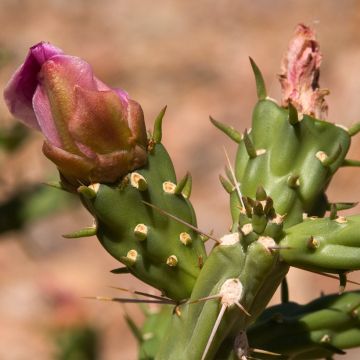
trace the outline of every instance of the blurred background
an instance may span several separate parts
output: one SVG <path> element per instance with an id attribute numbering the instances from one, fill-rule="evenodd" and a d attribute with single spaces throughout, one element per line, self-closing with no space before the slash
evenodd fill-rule
<path id="1" fill-rule="evenodd" d="M 320 85 L 330 89 L 329 104 L 329 121 L 349 125 L 360 120 L 360 2 L 355 0 L 272 0 L 196 0 L 71 0 L 0 0 L 0 88 L 3 89 L 10 76 L 22 62 L 30 46 L 42 40 L 50 41 L 68 53 L 84 58 L 93 66 L 96 76 L 108 84 L 126 89 L 143 107 L 149 129 L 160 109 L 167 104 L 168 109 L 164 123 L 164 141 L 174 161 L 178 176 L 190 171 L 193 177 L 192 201 L 197 212 L 199 227 L 205 231 L 213 230 L 217 237 L 226 232 L 230 224 L 227 195 L 217 180 L 225 165 L 223 145 L 234 158 L 235 145 L 209 123 L 208 115 L 242 130 L 249 126 L 252 108 L 256 100 L 255 87 L 247 56 L 252 56 L 263 72 L 270 96 L 279 99 L 280 92 L 277 77 L 281 58 L 297 23 L 302 22 L 316 29 L 324 58 Z M 95 238 L 65 239 L 60 235 L 91 224 L 92 220 L 75 200 L 55 190 L 37 185 L 57 178 L 55 167 L 42 156 L 40 135 L 16 126 L 0 98 L 0 281 L 0 360 L 55 359 L 56 345 L 53 334 L 59 330 L 79 326 L 90 326 L 84 340 L 92 342 L 96 336 L 92 331 L 100 333 L 98 340 L 99 360 L 132 360 L 136 358 L 136 343 L 126 325 L 123 316 L 128 313 L 140 322 L 142 314 L 136 306 L 88 300 L 82 297 L 96 295 L 116 296 L 121 294 L 108 286 L 119 286 L 135 289 L 145 289 L 140 282 L 124 275 L 112 275 L 109 270 L 120 266 L 101 247 Z M 322 292 L 329 293 L 338 291 L 338 282 L 301 271 L 290 271 L 290 295 L 292 300 L 307 302 Z M 359 169 L 341 169 L 328 191 L 330 201 L 360 201 Z M 360 159 L 360 137 L 355 137 L 350 157 Z M 351 351 L 342 359 L 358 359 L 360 352 Z M 355 272 L 350 279 L 360 281 L 360 276 Z M 360 212 L 359 206 L 350 212 Z"/>

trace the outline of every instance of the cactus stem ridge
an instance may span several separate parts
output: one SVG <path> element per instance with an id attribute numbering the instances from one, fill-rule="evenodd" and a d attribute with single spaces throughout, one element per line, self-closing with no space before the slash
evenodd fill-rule
<path id="1" fill-rule="evenodd" d="M 148 206 L 154 209 L 160 213 L 184 225 L 188 227 L 201 235 L 202 235 L 213 240 L 218 243 L 221 243 L 220 240 L 219 240 L 211 235 L 204 232 L 199 229 L 191 224 L 181 219 L 176 216 L 171 214 L 164 210 L 154 205 L 143 200 L 142 201 L 143 203 Z"/>
<path id="2" fill-rule="evenodd" d="M 213 125 L 224 133 L 231 139 L 237 143 L 240 143 L 242 139 L 242 134 L 237 131 L 236 129 L 231 126 L 229 126 L 214 119 L 213 117 L 209 116 L 210 120 Z"/>
<path id="3" fill-rule="evenodd" d="M 227 163 L 228 163 L 228 168 L 234 184 L 236 189 L 237 195 L 238 193 L 239 200 L 243 208 L 245 208 L 245 204 L 244 203 L 242 194 L 240 188 L 240 186 L 236 178 L 234 170 L 231 164 L 230 159 L 227 152 L 226 148 L 224 146 L 224 151 Z"/>
<path id="4" fill-rule="evenodd" d="M 130 176 L 130 182 L 131 186 L 132 186 L 140 191 L 144 191 L 147 190 L 147 186 L 148 187 L 146 179 L 140 174 L 136 172 L 132 172 Z"/>

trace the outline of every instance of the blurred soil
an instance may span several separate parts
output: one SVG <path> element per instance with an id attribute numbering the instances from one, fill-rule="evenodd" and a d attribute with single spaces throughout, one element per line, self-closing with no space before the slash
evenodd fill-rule
<path id="1" fill-rule="evenodd" d="M 71 0 L 0 0 L 0 88 L 4 87 L 15 68 L 20 65 L 30 46 L 42 40 L 50 41 L 68 53 L 80 56 L 91 63 L 97 76 L 108 84 L 126 89 L 132 97 L 142 104 L 149 129 L 158 112 L 164 105 L 168 105 L 164 129 L 164 142 L 173 158 L 179 177 L 187 171 L 192 172 L 194 185 L 192 197 L 201 229 L 220 235 L 227 231 L 230 221 L 227 196 L 219 184 L 218 174 L 222 172 L 225 162 L 223 146 L 234 156 L 235 146 L 208 122 L 209 114 L 242 130 L 249 126 L 252 108 L 256 100 L 254 83 L 248 60 L 250 54 L 262 69 L 271 96 L 279 99 L 278 73 L 281 56 L 297 23 L 303 22 L 316 28 L 324 57 L 320 85 L 331 90 L 329 121 L 349 125 L 360 119 L 360 106 L 358 97 L 360 93 L 360 2 L 353 0 L 285 1 L 245 0 L 157 0 Z M 101 360 L 132 360 L 136 358 L 136 344 L 125 324 L 123 315 L 126 310 L 141 322 L 141 312 L 134 306 L 122 307 L 114 303 L 93 301 L 81 298 L 90 295 L 121 295 L 109 285 L 144 290 L 144 285 L 130 277 L 110 274 L 111 269 L 118 267 L 118 263 L 103 250 L 95 238 L 72 240 L 62 238 L 61 234 L 89 225 L 93 220 L 79 207 L 74 207 L 29 224 L 23 232 L 5 234 L 0 239 L 0 360 L 51 360 L 55 351 L 48 332 L 60 321 L 49 298 L 63 292 L 72 294 L 82 306 L 81 317 L 102 331 Z M 56 178 L 55 168 L 41 155 L 41 137 L 35 134 L 17 153 L 9 155 L 1 154 L 1 185 L 0 198 L 4 199 L 18 188 Z M 290 271 L 291 299 L 303 302 L 308 301 L 322 292 L 336 292 L 339 286 L 336 282 L 300 271 Z M 343 169 L 336 177 L 328 191 L 331 201 L 355 201 L 360 199 L 360 185 L 357 169 Z M 0 99 L 0 116 L 4 127 L 13 121 Z M 350 157 L 360 159 L 360 139 L 355 137 Z M 352 351 L 342 359 L 359 359 L 359 352 Z M 360 281 L 360 276 L 356 272 L 350 278 Z M 359 206 L 351 212 L 360 212 Z"/>

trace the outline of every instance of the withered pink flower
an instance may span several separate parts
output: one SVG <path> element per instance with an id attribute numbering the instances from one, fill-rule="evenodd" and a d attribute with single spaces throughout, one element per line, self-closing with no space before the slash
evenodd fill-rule
<path id="1" fill-rule="evenodd" d="M 282 60 L 281 68 L 280 81 L 282 89 L 282 105 L 286 107 L 290 101 L 295 106 L 300 113 L 310 115 L 320 119 L 326 118 L 328 108 L 324 96 L 328 94 L 328 90 L 319 88 L 319 71 L 322 58 L 319 47 L 314 31 L 303 24 L 299 24 L 296 29 L 294 35 L 289 44 L 289 47 Z"/>
<path id="2" fill-rule="evenodd" d="M 31 48 L 24 62 L 10 80 L 4 91 L 4 98 L 11 113 L 25 124 L 41 131 L 45 137 L 43 153 L 56 164 L 63 178 L 74 186 L 84 183 L 97 182 L 114 182 L 122 176 L 146 163 L 147 159 L 146 147 L 147 139 L 142 109 L 138 103 L 130 99 L 125 91 L 108 87 L 94 76 L 89 64 L 77 57 L 67 55 L 49 43 L 41 42 Z"/>

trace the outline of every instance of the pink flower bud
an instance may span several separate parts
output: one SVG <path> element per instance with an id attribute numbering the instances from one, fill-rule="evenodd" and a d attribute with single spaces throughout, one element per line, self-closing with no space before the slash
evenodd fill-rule
<path id="1" fill-rule="evenodd" d="M 328 108 L 324 96 L 328 94 L 328 90 L 319 88 L 319 82 L 320 66 L 322 58 L 316 38 L 313 30 L 303 24 L 299 24 L 296 29 L 294 35 L 289 44 L 289 47 L 282 60 L 281 68 L 280 81 L 282 89 L 282 105 L 286 107 L 290 101 L 297 109 L 300 113 L 310 115 L 322 119 L 326 118 Z"/>
<path id="2" fill-rule="evenodd" d="M 56 164 L 63 178 L 74 186 L 96 182 L 114 182 L 127 173 L 145 164 L 147 160 L 147 138 L 142 109 L 139 104 L 129 98 L 124 90 L 110 88 L 95 77 L 89 64 L 77 57 L 66 55 L 59 49 L 47 43 L 39 43 L 31 48 L 25 62 L 13 75 L 4 92 L 4 97 L 10 111 L 16 117 L 27 125 L 41 131 L 45 138 L 43 153 Z"/>

